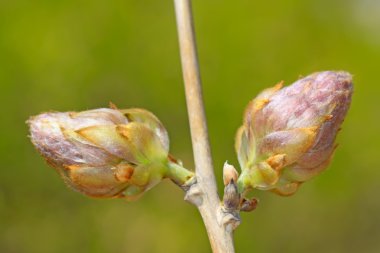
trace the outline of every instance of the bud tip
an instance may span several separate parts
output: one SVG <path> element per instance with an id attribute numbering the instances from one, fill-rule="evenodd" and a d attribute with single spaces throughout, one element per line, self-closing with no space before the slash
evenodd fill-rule
<path id="1" fill-rule="evenodd" d="M 227 186 L 231 181 L 232 180 L 237 183 L 238 173 L 234 166 L 233 166 L 227 163 L 229 162 L 227 160 L 224 164 L 223 169 L 223 181 L 225 186 Z"/>

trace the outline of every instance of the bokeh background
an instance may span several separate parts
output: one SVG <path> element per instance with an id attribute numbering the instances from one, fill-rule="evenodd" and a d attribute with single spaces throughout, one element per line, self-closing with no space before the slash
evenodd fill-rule
<path id="1" fill-rule="evenodd" d="M 110 100 L 120 107 L 142 107 L 153 111 L 165 124 L 171 136 L 171 153 L 182 159 L 187 167 L 193 168 L 191 144 L 185 104 L 173 5 L 172 1 L 142 0 L 56 0 L 0 0 L 0 103 L 1 117 L 0 162 L 0 253 L 50 253 L 83 252 L 103 253 L 136 252 L 210 252 L 207 236 L 199 215 L 195 208 L 183 201 L 183 193 L 168 180 L 146 194 L 137 202 L 127 203 L 122 200 L 104 200 L 90 199 L 68 189 L 57 175 L 34 150 L 27 136 L 28 130 L 25 122 L 29 116 L 50 110 L 66 111 L 106 107 Z M 206 1 L 194 0 L 194 10 L 200 60 L 212 150 L 219 185 L 221 185 L 221 169 L 225 160 L 238 165 L 233 146 L 235 132 L 242 120 L 242 113 L 247 103 L 261 90 L 282 80 L 289 84 L 302 75 L 321 70 L 348 70 L 354 75 L 355 91 L 351 108 L 337 140 L 340 145 L 330 168 L 320 176 L 302 186 L 296 195 L 286 198 L 276 196 L 268 192 L 255 192 L 261 203 L 255 212 L 242 215 L 243 223 L 236 232 L 236 247 L 238 252 L 380 252 L 380 170 L 379 166 L 380 124 L 380 0 L 366 0 Z"/>

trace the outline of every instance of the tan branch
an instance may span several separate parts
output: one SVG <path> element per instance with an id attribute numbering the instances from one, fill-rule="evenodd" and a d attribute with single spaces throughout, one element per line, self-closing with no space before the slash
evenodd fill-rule
<path id="1" fill-rule="evenodd" d="M 191 202 L 197 206 L 205 224 L 213 252 L 218 253 L 226 252 L 230 253 L 234 252 L 233 237 L 233 230 L 226 226 L 224 213 L 222 211 L 219 197 L 217 193 L 217 188 L 212 161 L 208 136 L 207 126 L 201 88 L 201 81 L 196 46 L 193 22 L 191 8 L 191 0 L 174 0 L 180 48 L 182 66 L 188 112 L 192 141 L 197 181 L 190 189 L 187 193 L 186 198 Z"/>

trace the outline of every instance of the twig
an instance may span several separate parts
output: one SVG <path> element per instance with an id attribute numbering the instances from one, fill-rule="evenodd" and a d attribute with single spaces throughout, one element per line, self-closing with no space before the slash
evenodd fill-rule
<path id="1" fill-rule="evenodd" d="M 226 226 L 225 220 L 226 216 L 222 217 L 224 214 L 221 210 L 220 200 L 217 191 L 217 187 L 213 167 L 208 136 L 207 126 L 202 95 L 200 74 L 197 56 L 196 45 L 191 8 L 191 0 L 174 0 L 176 15 L 182 66 L 188 112 L 191 134 L 197 181 L 190 189 L 187 194 L 187 198 L 196 205 L 203 219 L 208 235 L 212 249 L 214 253 L 220 253 L 224 252 L 231 253 L 235 252 L 233 242 L 233 231 L 230 227 Z"/>

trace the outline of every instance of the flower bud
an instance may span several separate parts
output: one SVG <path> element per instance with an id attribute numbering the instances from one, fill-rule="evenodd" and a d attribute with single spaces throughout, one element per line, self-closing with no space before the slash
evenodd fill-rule
<path id="1" fill-rule="evenodd" d="M 158 119 L 151 113 L 142 109 L 129 109 L 123 110 L 104 108 L 80 112 L 58 112 L 44 113 L 30 118 L 28 122 L 30 126 L 31 140 L 37 149 L 50 165 L 54 167 L 70 187 L 86 195 L 94 197 L 124 197 L 128 199 L 134 199 L 138 197 L 144 192 L 160 182 L 162 178 L 167 176 L 169 168 L 168 163 L 169 139 L 166 130 Z M 188 172 L 185 176 L 191 176 L 192 172 Z M 182 171 L 181 167 L 175 169 Z"/>
<path id="2" fill-rule="evenodd" d="M 327 71 L 315 73 L 297 81 L 291 85 L 281 89 L 282 83 L 265 90 L 249 103 L 245 112 L 243 126 L 237 131 L 236 146 L 239 162 L 242 168 L 242 173 L 238 181 L 239 188 L 242 192 L 245 188 L 255 188 L 265 190 L 271 190 L 281 195 L 292 195 L 301 183 L 310 179 L 326 169 L 331 159 L 336 146 L 334 141 L 350 105 L 353 88 L 351 74 L 342 71 L 338 72 Z"/>

